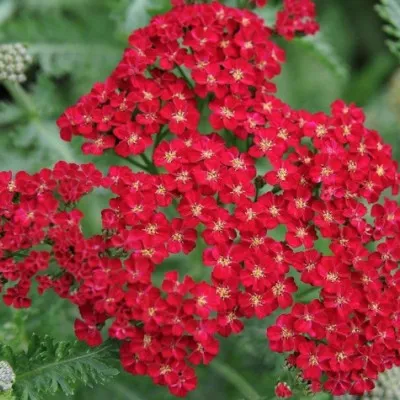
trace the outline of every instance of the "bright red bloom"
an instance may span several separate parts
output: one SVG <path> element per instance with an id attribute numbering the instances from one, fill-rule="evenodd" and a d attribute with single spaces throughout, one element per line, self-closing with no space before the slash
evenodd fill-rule
<path id="1" fill-rule="evenodd" d="M 293 393 L 292 392 L 291 388 L 289 386 L 286 382 L 279 382 L 275 387 L 275 395 L 279 398 L 291 398 Z"/>
<path id="2" fill-rule="evenodd" d="M 210 117 L 210 121 L 211 125 L 215 130 L 219 130 L 224 128 L 232 131 L 237 128 L 240 123 L 245 120 L 246 116 L 245 109 L 241 101 L 236 98 L 232 97 L 226 97 L 222 100 L 216 100 L 210 104 L 210 108 L 213 112 Z"/>
<path id="3" fill-rule="evenodd" d="M 177 99 L 172 100 L 174 101 L 168 103 L 162 108 L 160 114 L 168 121 L 168 126 L 171 132 L 179 135 L 183 134 L 186 129 L 191 130 L 195 130 L 199 121 L 200 115 L 195 106 L 191 103 Z"/>
<path id="4" fill-rule="evenodd" d="M 332 353 L 330 352 L 328 347 L 324 345 L 316 345 L 312 342 L 307 342 L 299 344 L 299 355 L 296 360 L 297 366 L 301 368 L 303 372 L 303 378 L 309 380 L 313 380 L 317 379 L 321 376 L 322 372 L 325 368 L 326 361 L 332 357 Z"/>
<path id="5" fill-rule="evenodd" d="M 114 133 L 117 138 L 121 140 L 115 148 L 115 152 L 119 155 L 123 157 L 127 157 L 130 155 L 136 155 L 144 152 L 147 147 L 151 145 L 152 141 L 150 137 L 144 134 L 142 128 L 138 123 L 130 122 L 127 124 L 119 127 L 115 129 Z"/>

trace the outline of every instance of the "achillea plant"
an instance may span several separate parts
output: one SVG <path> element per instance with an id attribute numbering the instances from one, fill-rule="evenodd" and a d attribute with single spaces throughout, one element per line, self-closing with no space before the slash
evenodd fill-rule
<path id="1" fill-rule="evenodd" d="M 324 390 L 338 396 L 347 393 L 359 395 L 372 390 L 379 373 L 400 363 L 398 266 L 400 259 L 400 206 L 388 197 L 399 192 L 398 166 L 378 132 L 366 128 L 363 110 L 340 100 L 333 102 L 330 115 L 293 109 L 277 97 L 273 78 L 279 75 L 286 54 L 272 39 L 277 34 L 291 40 L 295 35 L 316 33 L 315 6 L 310 0 L 285 0 L 274 27 L 267 27 L 259 17 L 247 9 L 231 8 L 215 2 L 208 4 L 184 4 L 197 2 L 173 1 L 174 8 L 167 14 L 155 17 L 148 26 L 132 33 L 121 61 L 106 81 L 98 84 L 58 119 L 62 139 L 69 141 L 78 136 L 83 137 L 82 153 L 100 155 L 109 150 L 131 162 L 134 168 L 112 165 L 105 176 L 92 164 L 78 165 L 59 161 L 53 169 L 44 169 L 35 174 L 3 172 L 0 177 L 1 249 L 0 273 L 4 285 L 4 303 L 18 308 L 30 306 L 29 293 L 34 279 L 38 282 L 40 294 L 49 288 L 78 307 L 82 317 L 75 321 L 76 337 L 91 346 L 100 346 L 105 325 L 109 337 L 119 340 L 121 365 L 132 374 L 150 376 L 156 384 L 167 386 L 173 395 L 184 396 L 197 386 L 195 366 L 210 363 L 218 355 L 220 339 L 243 331 L 245 318 L 265 318 L 280 309 L 287 309 L 266 332 L 271 351 L 288 353 L 288 363 L 312 392 Z M 82 212 L 77 208 L 81 198 L 100 186 L 114 195 L 102 213 L 102 232 L 85 238 L 81 228 Z M 202 261 L 210 279 L 197 281 L 189 267 L 183 277 L 176 271 L 167 271 L 160 286 L 154 284 L 154 274 L 171 254 L 188 254 L 201 245 Z M 293 303 L 293 295 L 298 288 L 290 269 L 297 271 L 302 282 L 310 287 L 313 301 Z M 293 394 L 290 386 L 282 382 L 276 386 L 276 396 L 286 398 Z M 329 242 L 328 252 L 317 251 L 316 243 L 322 240 Z M 284 238 L 277 241 L 270 233 L 281 228 Z M 252 5 L 264 5 L 266 1 L 254 1 Z"/>

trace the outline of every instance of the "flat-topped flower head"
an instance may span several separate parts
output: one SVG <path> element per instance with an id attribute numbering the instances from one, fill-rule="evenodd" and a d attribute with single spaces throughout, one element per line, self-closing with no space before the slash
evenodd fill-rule
<path id="1" fill-rule="evenodd" d="M 135 167 L 112 165 L 104 177 L 92 164 L 77 165 L 61 162 L 36 174 L 0 172 L 0 279 L 5 282 L 4 303 L 18 308 L 30 306 L 32 280 L 37 279 L 40 294 L 49 288 L 78 307 L 81 314 L 74 326 L 77 338 L 94 347 L 103 341 L 102 329 L 108 329 L 108 336 L 121 342 L 120 353 L 122 366 L 131 374 L 148 376 L 157 384 L 167 386 L 172 394 L 183 397 L 197 386 L 195 366 L 210 363 L 219 352 L 219 339 L 243 331 L 245 318 L 264 319 L 277 311 L 286 310 L 267 331 L 271 351 L 288 353 L 288 360 L 314 391 L 326 390 L 337 396 L 347 392 L 358 395 L 373 388 L 363 380 L 374 381 L 380 372 L 400 362 L 399 318 L 400 206 L 389 196 L 398 194 L 400 176 L 390 148 L 377 133 L 366 126 L 362 109 L 336 100 L 329 114 L 295 110 L 277 98 L 273 78 L 279 74 L 286 55 L 272 40 L 275 32 L 291 39 L 297 32 L 314 33 L 317 29 L 314 4 L 309 0 L 284 0 L 284 9 L 278 13 L 276 27 L 268 27 L 252 11 L 227 7 L 217 3 L 192 5 L 190 1 L 174 1 L 174 9 L 153 19 L 148 26 L 132 33 L 122 59 L 105 82 L 97 84 L 58 119 L 62 139 L 83 138 L 82 152 L 99 156 L 112 151 Z M 102 232 L 87 238 L 82 228 L 83 214 L 77 209 L 80 199 L 100 187 L 112 194 L 108 206 L 101 211 Z M 165 271 L 167 257 L 180 253 L 191 256 L 185 272 Z M 288 399 L 293 389 L 281 381 L 275 388 L 276 396 Z M 295 292 L 305 285 L 311 285 L 306 302 L 294 301 Z M 251 2 L 262 7 L 265 1 Z M 57 263 L 57 272 L 49 266 Z"/>

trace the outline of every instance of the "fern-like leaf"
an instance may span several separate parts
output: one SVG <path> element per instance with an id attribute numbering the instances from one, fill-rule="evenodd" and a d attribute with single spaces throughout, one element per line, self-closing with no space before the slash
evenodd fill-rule
<path id="1" fill-rule="evenodd" d="M 113 360 L 117 360 L 116 347 L 113 342 L 109 341 L 98 347 L 91 348 L 79 342 L 57 342 L 49 336 L 41 337 L 33 335 L 30 341 L 28 351 L 16 353 L 9 347 L 4 345 L 0 345 L 0 359 L 7 361 L 12 367 L 16 375 L 13 393 L 18 400 L 41 400 L 45 394 L 54 394 L 60 390 L 67 395 L 72 395 L 79 384 L 90 386 L 98 384 L 103 384 L 108 380 L 118 374 L 118 370 L 113 367 Z"/>
<path id="2" fill-rule="evenodd" d="M 397 56 L 400 60 L 400 0 L 381 0 L 381 4 L 376 5 L 376 9 L 381 18 L 387 23 L 384 27 L 384 31 L 394 39 L 387 40 L 387 44 L 391 52 Z"/>

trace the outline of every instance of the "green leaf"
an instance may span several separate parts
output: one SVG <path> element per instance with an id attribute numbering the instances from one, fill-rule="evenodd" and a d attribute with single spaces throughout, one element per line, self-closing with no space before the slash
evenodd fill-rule
<path id="1" fill-rule="evenodd" d="M 23 7 L 30 11 L 41 12 L 45 13 L 51 11 L 62 9 L 69 9 L 73 10 L 80 6 L 82 6 L 86 3 L 89 3 L 93 0 L 19 0 L 20 4 L 21 2 L 20 7 Z"/>
<path id="2" fill-rule="evenodd" d="M 119 373 L 115 367 L 114 369 L 112 360 L 117 360 L 116 346 L 113 342 L 109 341 L 98 347 L 91 348 L 80 342 L 57 342 L 49 336 L 41 337 L 33 335 L 30 340 L 29 349 L 25 352 L 14 353 L 10 347 L 0 344 L 0 358 L 8 362 L 12 367 L 16 375 L 16 379 L 13 388 L 13 392 L 19 400 L 41 400 L 45 394 L 54 394 L 60 390 L 66 395 L 73 395 L 77 386 L 81 384 L 89 386 L 103 384 Z"/>
<path id="3" fill-rule="evenodd" d="M 336 52 L 334 48 L 324 37 L 322 33 L 312 36 L 307 36 L 300 38 L 293 39 L 295 43 L 308 49 L 328 68 L 336 75 L 343 80 L 347 80 L 349 73 L 348 68 L 343 60 L 340 59 Z"/>
<path id="4" fill-rule="evenodd" d="M 12 0 L 3 0 L 0 4 L 0 25 L 10 18 L 16 9 L 16 5 L 14 1 Z"/>
<path id="5" fill-rule="evenodd" d="M 82 157 L 77 156 L 77 151 L 78 143 L 74 144 L 62 141 L 58 131 L 53 121 L 41 121 L 36 119 L 25 124 L 21 124 L 9 129 L 2 128 L 0 139 L 0 155 L 3 169 L 18 171 L 22 169 L 32 173 L 43 167 L 51 167 L 57 160 L 64 160 L 70 162 L 78 162 Z"/>
<path id="6" fill-rule="evenodd" d="M 360 106 L 366 105 L 379 91 L 396 65 L 396 59 L 390 56 L 385 53 L 377 54 L 377 56 L 373 60 L 360 71 L 353 74 L 351 80 L 345 89 L 345 91 L 342 97 L 349 102 L 354 102 Z"/>
<path id="7" fill-rule="evenodd" d="M 121 0 L 118 6 L 113 13 L 113 17 L 116 21 L 118 25 L 118 29 L 121 35 L 126 37 L 135 29 L 145 26 L 148 22 L 150 18 L 150 14 L 147 10 L 150 6 L 150 0 Z"/>
<path id="8" fill-rule="evenodd" d="M 109 73 L 118 60 L 121 54 L 120 49 L 110 45 L 105 44 L 83 43 L 64 43 L 60 44 L 52 43 L 36 43 L 28 46 L 30 53 L 36 58 L 45 74 L 57 77 L 67 73 L 79 73 L 91 66 L 90 71 L 95 69 L 102 71 L 106 68 Z M 92 81 L 97 78 L 92 77 Z M 87 70 L 84 74 L 88 74 Z"/>
<path id="9" fill-rule="evenodd" d="M 222 362 L 218 360 L 214 360 L 210 365 L 213 370 L 230 383 L 235 386 L 238 391 L 243 395 L 245 399 L 250 400 L 262 400 L 262 398 L 256 391 L 248 381 L 233 368 L 229 365 Z"/>
<path id="10" fill-rule="evenodd" d="M 16 104 L 23 108 L 28 119 L 28 123 L 18 125 L 15 129 L 10 132 L 10 138 L 16 149 L 26 149 L 29 153 L 42 152 L 41 157 L 33 157 L 33 160 L 37 160 L 42 163 L 44 160 L 57 161 L 59 158 L 69 162 L 75 161 L 75 155 L 73 149 L 70 144 L 61 140 L 55 123 L 46 119 L 39 115 L 38 104 L 40 102 L 31 97 L 19 84 L 7 82 L 5 87 L 13 97 Z M 6 147 L 11 150 L 10 146 Z"/>
<path id="11" fill-rule="evenodd" d="M 113 10 L 112 17 L 117 22 L 118 30 L 122 38 L 126 38 L 133 30 L 143 27 L 149 22 L 151 16 L 163 13 L 170 9 L 170 2 L 167 0 L 120 0 L 117 5 Z"/>
<path id="12" fill-rule="evenodd" d="M 253 11 L 264 19 L 266 25 L 271 27 L 275 25 L 276 18 L 277 12 L 281 9 L 281 5 L 279 4 L 268 4 L 268 6 L 266 7 L 261 8 L 257 8 Z"/>
<path id="13" fill-rule="evenodd" d="M 37 80 L 34 85 L 32 85 L 30 93 L 29 93 L 33 103 L 35 104 L 36 113 L 39 115 L 41 119 L 47 119 L 58 118 L 70 104 L 65 98 L 65 94 L 60 89 L 58 80 L 50 76 L 43 74 L 39 74 Z"/>
<path id="14" fill-rule="evenodd" d="M 30 124 L 20 126 L 12 137 L 14 145 L 19 148 L 34 152 L 36 147 L 38 152 L 42 153 L 40 156 L 42 163 L 44 159 L 53 162 L 62 159 L 69 162 L 74 162 L 76 158 L 70 143 L 62 141 L 54 122 L 50 121 L 42 121 L 38 119 L 34 119 L 28 123 Z"/>
<path id="15" fill-rule="evenodd" d="M 13 391 L 10 390 L 10 391 L 5 392 L 1 392 L 0 395 L 0 400 L 16 400 L 14 394 L 13 395 Z"/>
<path id="16" fill-rule="evenodd" d="M 24 117 L 25 113 L 21 108 L 13 104 L 5 102 L 1 102 L 0 105 L 0 127 L 5 127 L 19 122 Z"/>
<path id="17" fill-rule="evenodd" d="M 387 44 L 391 52 L 397 56 L 400 60 L 400 0 L 380 0 L 381 4 L 376 5 L 376 9 L 381 18 L 387 23 L 384 27 L 384 30 L 388 35 L 394 38 L 391 40 L 387 40 Z"/>

